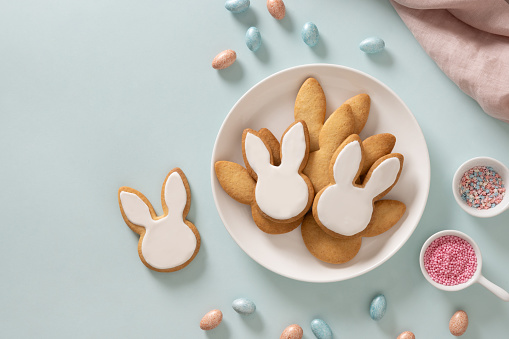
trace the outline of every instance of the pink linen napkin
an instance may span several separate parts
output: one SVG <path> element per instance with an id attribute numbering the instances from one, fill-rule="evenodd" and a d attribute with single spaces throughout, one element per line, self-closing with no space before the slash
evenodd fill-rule
<path id="1" fill-rule="evenodd" d="M 391 0 L 392 4 L 404 22 L 427 53 L 445 73 L 452 80 L 467 94 L 476 100 L 486 113 L 509 124 L 509 4 L 504 0 Z"/>

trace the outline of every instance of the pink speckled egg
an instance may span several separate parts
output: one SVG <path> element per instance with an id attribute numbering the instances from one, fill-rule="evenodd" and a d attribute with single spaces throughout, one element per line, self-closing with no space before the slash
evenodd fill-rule
<path id="1" fill-rule="evenodd" d="M 204 315 L 200 322 L 200 328 L 203 330 L 210 330 L 215 328 L 221 323 L 222 319 L 223 316 L 221 311 L 217 309 L 214 309 Z"/>
<path id="2" fill-rule="evenodd" d="M 415 335 L 412 332 L 408 331 L 404 331 L 406 332 L 402 332 L 397 338 L 398 339 L 415 339 Z"/>
<path id="3" fill-rule="evenodd" d="M 275 19 L 280 20 L 284 18 L 286 13 L 285 6 L 284 2 L 281 0 L 267 0 L 267 8 L 269 12 Z"/>
<path id="4" fill-rule="evenodd" d="M 303 332 L 302 328 L 298 325 L 296 323 L 285 328 L 280 337 L 280 339 L 301 339 L 303 336 Z"/>
<path id="5" fill-rule="evenodd" d="M 466 312 L 462 310 L 455 312 L 454 314 L 451 318 L 449 324 L 449 329 L 452 335 L 456 336 L 460 336 L 464 334 L 466 332 L 468 325 L 468 316 Z"/>
<path id="6" fill-rule="evenodd" d="M 230 66 L 235 62 L 236 58 L 236 52 L 232 50 L 226 50 L 221 52 L 215 56 L 212 62 L 212 67 L 219 70 L 224 69 Z"/>

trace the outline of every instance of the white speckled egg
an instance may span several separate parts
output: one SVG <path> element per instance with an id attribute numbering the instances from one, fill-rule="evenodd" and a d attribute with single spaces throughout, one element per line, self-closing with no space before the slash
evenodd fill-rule
<path id="1" fill-rule="evenodd" d="M 267 0 L 267 1 L 266 5 L 269 12 L 274 18 L 278 20 L 282 20 L 285 16 L 286 11 L 284 2 L 281 0 Z"/>
<path id="2" fill-rule="evenodd" d="M 451 318 L 449 324 L 449 329 L 451 334 L 455 336 L 459 336 L 463 335 L 466 331 L 468 327 L 469 319 L 468 321 L 468 316 L 466 312 L 462 310 L 455 312 L 454 314 Z"/>
<path id="3" fill-rule="evenodd" d="M 295 324 L 288 326 L 282 333 L 279 339 L 302 339 L 303 335 L 303 331 L 301 327 L 296 324 Z"/>
<path id="4" fill-rule="evenodd" d="M 223 316 L 221 311 L 217 309 L 215 309 L 211 311 L 204 315 L 200 322 L 200 328 L 203 330 L 211 330 L 215 328 L 221 323 L 222 319 Z"/>
<path id="5" fill-rule="evenodd" d="M 235 62 L 236 58 L 236 52 L 232 50 L 226 50 L 219 53 L 219 54 L 215 56 L 212 62 L 212 67 L 219 70 L 224 69 L 230 66 Z"/>
<path id="6" fill-rule="evenodd" d="M 250 27 L 247 31 L 245 37 L 245 41 L 247 46 L 251 51 L 256 52 L 260 47 L 262 43 L 262 40 L 261 35 L 259 31 L 256 27 Z"/>
<path id="7" fill-rule="evenodd" d="M 385 47 L 385 41 L 378 37 L 369 37 L 360 42 L 359 49 L 366 53 L 371 54 L 378 53 L 382 51 Z"/>
<path id="8" fill-rule="evenodd" d="M 374 320 L 378 321 L 378 320 L 382 319 L 385 314 L 387 306 L 386 297 L 382 294 L 378 294 L 372 301 L 370 305 L 370 317 Z"/>
<path id="9" fill-rule="evenodd" d="M 408 331 L 404 331 L 406 332 L 402 332 L 397 338 L 398 339 L 415 339 L 415 335 L 412 332 Z"/>
<path id="10" fill-rule="evenodd" d="M 302 29 L 301 34 L 303 40 L 308 46 L 312 47 L 316 45 L 318 43 L 319 39 L 319 32 L 317 27 L 314 23 L 310 22 L 306 22 L 308 23 L 305 23 Z"/>
<path id="11" fill-rule="evenodd" d="M 333 334 L 329 326 L 324 320 L 320 319 L 314 319 L 311 323 L 311 329 L 313 333 L 317 339 L 332 339 Z"/>
<path id="12" fill-rule="evenodd" d="M 244 315 L 249 315 L 255 312 L 256 308 L 256 306 L 254 302 L 248 299 L 244 298 L 240 298 L 235 300 L 234 300 L 232 304 L 232 308 L 238 313 Z"/>
<path id="13" fill-rule="evenodd" d="M 234 13 L 240 13 L 246 11 L 250 6 L 250 0 L 227 0 L 225 4 L 225 8 L 231 12 Z"/>

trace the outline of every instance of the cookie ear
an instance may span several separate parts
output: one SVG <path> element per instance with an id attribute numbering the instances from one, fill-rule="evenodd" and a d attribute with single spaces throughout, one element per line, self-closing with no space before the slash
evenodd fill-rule
<path id="1" fill-rule="evenodd" d="M 277 166 L 279 166 L 281 162 L 280 148 L 280 144 L 278 139 L 274 136 L 270 130 L 266 128 L 263 128 L 258 131 L 260 137 L 270 149 L 273 161 L 272 165 Z"/>
<path id="2" fill-rule="evenodd" d="M 361 171 L 361 176 L 365 175 L 369 170 L 374 163 L 380 158 L 388 154 L 390 154 L 395 145 L 396 141 L 396 137 L 389 133 L 384 133 L 371 136 L 365 139 L 362 143 L 364 154 L 364 160 L 363 167 Z"/>
<path id="3" fill-rule="evenodd" d="M 402 168 L 403 158 L 402 154 L 390 154 L 379 159 L 372 167 L 368 173 L 365 180 L 366 183 L 364 187 L 367 192 L 375 199 L 375 198 L 379 199 L 389 191 L 396 183 Z"/>
<path id="4" fill-rule="evenodd" d="M 355 120 L 355 128 L 353 133 L 360 134 L 366 123 L 369 116 L 370 108 L 370 104 L 371 100 L 369 95 L 364 93 L 355 96 L 344 102 L 351 106 L 352 110 Z"/>
<path id="5" fill-rule="evenodd" d="M 188 194 L 186 185 L 187 181 L 183 173 L 180 169 L 176 169 L 171 171 L 166 180 L 163 186 L 163 190 L 162 203 L 166 206 L 167 210 L 169 216 L 178 216 L 184 218 L 186 213 L 184 213 L 188 200 Z"/>
<path id="6" fill-rule="evenodd" d="M 319 139 L 320 149 L 327 151 L 331 154 L 336 150 L 347 137 L 354 133 L 355 127 L 355 120 L 350 106 L 346 104 L 343 104 L 335 111 L 330 116 L 325 123 L 320 133 Z"/>
<path id="7" fill-rule="evenodd" d="M 228 195 L 240 203 L 250 205 L 253 199 L 256 182 L 254 180 L 249 174 L 247 170 L 239 164 L 227 161 L 219 161 L 215 163 L 215 168 L 216 176 L 221 186 Z"/>
<path id="8" fill-rule="evenodd" d="M 364 231 L 359 234 L 360 237 L 371 237 L 376 236 L 385 232 L 388 230 L 398 222 L 404 214 L 406 210 L 405 204 L 399 201 L 395 200 L 379 200 L 374 203 L 373 213 L 369 223 L 366 227 Z"/>
<path id="9" fill-rule="evenodd" d="M 289 127 L 283 136 L 281 143 L 281 166 L 293 168 L 299 171 L 307 155 L 308 142 L 308 138 L 306 137 L 307 131 L 305 123 L 300 120 Z"/>
<path id="10" fill-rule="evenodd" d="M 124 189 L 128 189 L 133 192 L 134 190 L 127 188 L 122 187 L 119 191 L 119 201 L 122 214 L 126 222 L 129 222 L 137 226 L 148 227 L 152 224 L 153 220 L 151 216 L 150 210 L 146 203 L 136 193 L 130 192 Z"/>
<path id="11" fill-rule="evenodd" d="M 265 144 L 262 139 L 255 134 L 250 130 L 244 131 L 243 144 L 243 153 L 245 162 L 247 167 L 255 173 L 249 173 L 255 175 L 261 171 L 266 167 L 271 166 L 271 156 L 270 152 Z"/>
<path id="12" fill-rule="evenodd" d="M 313 78 L 308 78 L 301 86 L 295 101 L 294 116 L 296 121 L 301 120 L 305 121 L 309 131 L 310 147 L 310 153 L 319 149 L 318 140 L 320 132 L 325 120 L 326 108 L 326 98 L 322 88 L 317 80 Z"/>
<path id="13" fill-rule="evenodd" d="M 359 174 L 360 168 L 362 165 L 362 149 L 358 135 L 353 135 L 346 140 L 333 157 L 332 173 L 335 183 L 353 183 Z"/>

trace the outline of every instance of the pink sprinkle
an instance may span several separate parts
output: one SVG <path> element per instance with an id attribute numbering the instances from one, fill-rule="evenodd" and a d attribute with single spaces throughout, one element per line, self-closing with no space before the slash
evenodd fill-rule
<path id="1" fill-rule="evenodd" d="M 474 249 L 468 241 L 456 236 L 443 236 L 434 240 L 427 248 L 424 255 L 424 265 L 427 272 L 434 282 L 448 286 L 453 286 L 467 282 L 474 274 L 477 268 L 477 260 Z"/>

